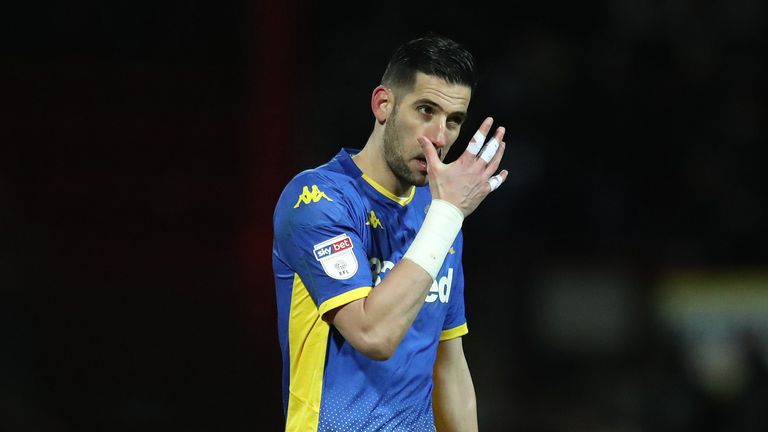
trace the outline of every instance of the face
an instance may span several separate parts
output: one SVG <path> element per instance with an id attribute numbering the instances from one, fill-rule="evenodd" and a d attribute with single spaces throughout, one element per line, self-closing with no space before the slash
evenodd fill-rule
<path id="1" fill-rule="evenodd" d="M 401 183 L 420 186 L 427 184 L 427 173 L 425 156 L 417 140 L 418 136 L 426 136 L 434 145 L 442 161 L 458 135 L 465 118 L 471 95 L 471 87 L 447 83 L 442 79 L 418 73 L 413 90 L 409 93 L 396 96 L 393 111 L 387 119 L 383 134 L 385 158 L 390 169 Z"/>

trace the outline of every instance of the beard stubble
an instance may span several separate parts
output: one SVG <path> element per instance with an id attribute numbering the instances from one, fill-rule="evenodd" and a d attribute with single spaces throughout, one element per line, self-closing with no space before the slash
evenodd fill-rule
<path id="1" fill-rule="evenodd" d="M 426 177 L 422 178 L 420 173 L 415 173 L 408 164 L 405 153 L 405 144 L 400 133 L 397 117 L 398 108 L 396 104 L 392 114 L 389 117 L 383 136 L 385 160 L 389 168 L 402 184 L 422 186 L 428 183 Z"/>

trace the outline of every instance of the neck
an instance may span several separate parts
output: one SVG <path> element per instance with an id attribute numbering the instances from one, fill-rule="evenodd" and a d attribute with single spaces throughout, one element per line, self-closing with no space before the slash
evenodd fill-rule
<path id="1" fill-rule="evenodd" d="M 374 130 L 362 150 L 353 157 L 353 160 L 363 173 L 395 196 L 401 197 L 407 194 L 412 185 L 401 181 L 394 175 L 386 161 L 384 154 L 383 142 L 380 136 L 381 134 Z"/>

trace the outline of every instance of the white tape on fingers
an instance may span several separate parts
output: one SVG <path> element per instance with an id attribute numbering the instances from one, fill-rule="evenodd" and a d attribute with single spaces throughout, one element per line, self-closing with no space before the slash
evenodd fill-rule
<path id="1" fill-rule="evenodd" d="M 477 155 L 482 147 L 486 137 L 481 131 L 477 131 L 474 135 L 469 144 L 466 150 L 473 155 Z"/>
<path id="2" fill-rule="evenodd" d="M 494 136 L 486 145 L 480 157 L 482 159 L 487 163 L 489 163 L 496 153 L 499 147 L 499 143 Z"/>
<path id="3" fill-rule="evenodd" d="M 496 190 L 503 182 L 501 175 L 495 175 L 490 178 L 489 178 L 488 182 L 492 191 Z"/>

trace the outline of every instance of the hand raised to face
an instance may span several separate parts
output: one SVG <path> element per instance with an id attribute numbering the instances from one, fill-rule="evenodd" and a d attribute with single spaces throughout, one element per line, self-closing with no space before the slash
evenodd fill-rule
<path id="1" fill-rule="evenodd" d="M 418 137 L 427 161 L 427 171 L 431 191 L 433 199 L 441 199 L 449 202 L 461 210 L 465 217 L 472 213 L 487 196 L 504 182 L 508 174 L 506 170 L 494 175 L 499 166 L 505 147 L 503 139 L 505 132 L 504 127 L 498 127 L 491 139 L 484 142 L 493 124 L 493 118 L 488 117 L 483 122 L 468 144 L 467 148 L 457 160 L 445 165 L 440 159 L 434 146 L 427 137 Z"/>

